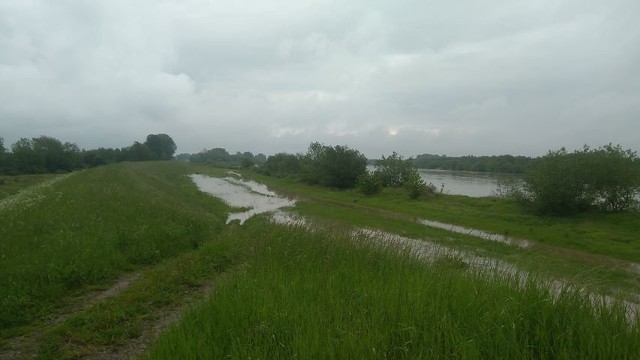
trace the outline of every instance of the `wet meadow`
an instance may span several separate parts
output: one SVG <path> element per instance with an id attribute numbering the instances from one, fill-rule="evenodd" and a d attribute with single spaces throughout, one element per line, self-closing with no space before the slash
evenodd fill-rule
<path id="1" fill-rule="evenodd" d="M 621 300 L 587 293 L 581 284 L 614 280 L 616 272 L 624 272 L 623 288 L 634 294 L 638 276 L 618 269 L 599 269 L 587 263 L 558 265 L 567 262 L 559 255 L 535 256 L 535 250 L 518 249 L 416 224 L 411 217 L 433 215 L 438 220 L 463 219 L 459 225 L 473 225 L 488 231 L 519 233 L 540 223 L 509 225 L 513 218 L 501 218 L 500 211 L 491 209 L 498 225 L 483 226 L 482 218 L 473 224 L 465 223 L 490 200 L 470 200 L 444 195 L 433 200 L 413 201 L 388 192 L 383 199 L 368 198 L 345 191 L 330 192 L 274 180 L 268 186 L 299 200 L 289 211 L 309 219 L 305 225 L 275 223 L 267 214 L 225 224 L 231 207 L 215 197 L 200 192 L 189 176 L 197 172 L 224 178 L 226 170 L 174 162 L 119 163 L 77 172 L 37 189 L 22 200 L 0 209 L 0 304 L 0 358 L 90 358 L 112 353 L 113 357 L 160 359 L 191 358 L 395 358 L 399 359 L 434 358 L 604 358 L 633 359 L 640 351 L 640 324 Z M 467 252 L 510 263 L 512 272 L 489 266 L 479 269 L 462 256 L 444 252 L 423 258 L 404 245 L 376 242 L 365 236 L 354 236 L 353 229 L 365 227 L 414 238 L 421 242 L 433 241 Z M 556 271 L 538 272 L 521 259 L 531 255 Z M 594 223 L 596 234 L 627 220 L 611 219 Z M 462 210 L 445 210 L 447 198 Z M 541 230 L 526 234 L 542 242 Z M 610 234 L 615 238 L 626 239 L 626 231 Z M 550 235 L 556 245 L 561 245 L 561 237 Z M 119 291 L 105 291 L 120 283 Z M 615 250 L 605 255 L 617 257 Z M 261 176 L 245 173 L 257 180 Z"/>

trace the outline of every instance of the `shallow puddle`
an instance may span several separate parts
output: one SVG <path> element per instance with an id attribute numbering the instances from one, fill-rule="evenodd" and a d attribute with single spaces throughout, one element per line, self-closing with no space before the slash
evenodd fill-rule
<path id="1" fill-rule="evenodd" d="M 495 241 L 524 248 L 529 247 L 529 241 L 521 239 L 518 239 L 503 235 L 487 232 L 480 230 L 459 226 L 426 219 L 418 219 L 418 222 L 426 226 L 441 229 L 452 232 L 471 236 L 481 238 L 486 240 Z"/>
<path id="2" fill-rule="evenodd" d="M 286 207 L 293 206 L 295 201 L 279 196 L 264 185 L 253 181 L 245 181 L 230 177 L 224 178 L 219 178 L 198 174 L 194 174 L 190 176 L 200 191 L 205 192 L 221 199 L 230 206 L 236 208 L 241 208 L 242 210 L 238 212 L 231 212 L 228 216 L 226 223 L 228 224 L 236 219 L 242 224 L 252 216 L 263 213 L 276 212 L 280 209 Z"/>

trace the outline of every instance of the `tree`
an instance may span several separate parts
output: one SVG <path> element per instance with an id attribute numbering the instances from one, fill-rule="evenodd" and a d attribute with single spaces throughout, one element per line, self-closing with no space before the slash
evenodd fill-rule
<path id="1" fill-rule="evenodd" d="M 619 211 L 632 207 L 636 201 L 636 196 L 640 189 L 640 162 L 636 153 L 630 150 L 624 150 L 619 145 L 613 146 L 610 144 L 597 149 L 590 150 L 585 148 L 588 153 L 588 161 L 587 165 L 590 170 L 590 190 L 594 192 L 596 201 L 596 205 L 604 210 Z"/>
<path id="2" fill-rule="evenodd" d="M 255 163 L 253 159 L 253 156 L 249 157 L 250 156 L 242 156 L 241 160 L 240 161 L 240 166 L 243 168 L 249 168 L 255 165 Z"/>
<path id="3" fill-rule="evenodd" d="M 152 160 L 168 160 L 172 159 L 175 152 L 177 148 L 176 144 L 170 136 L 166 134 L 149 134 L 146 139 L 145 143 L 144 143 L 150 152 Z"/>
<path id="4" fill-rule="evenodd" d="M 404 185 L 416 170 L 411 158 L 404 160 L 399 154 L 394 151 L 391 155 L 387 157 L 383 156 L 375 165 L 376 171 L 379 175 L 382 181 L 383 186 L 388 187 L 399 187 Z"/>
<path id="5" fill-rule="evenodd" d="M 12 145 L 11 150 L 11 156 L 10 167 L 12 173 L 17 174 L 41 173 L 45 172 L 44 158 L 40 156 L 34 150 L 32 140 L 25 138 L 21 138 Z"/>
<path id="6" fill-rule="evenodd" d="M 145 161 L 153 159 L 153 154 L 146 144 L 147 143 L 142 143 L 135 141 L 133 145 L 125 149 L 124 154 L 125 152 L 125 160 L 132 161 Z"/>
<path id="7" fill-rule="evenodd" d="M 220 164 L 229 162 L 230 154 L 223 148 L 212 148 L 214 149 L 207 150 L 205 149 L 199 153 L 191 156 L 191 161 L 193 162 L 215 164 Z"/>
<path id="8" fill-rule="evenodd" d="M 309 146 L 309 150 L 303 159 L 303 180 L 309 183 L 318 184 L 325 186 L 340 188 L 350 188 L 356 185 L 358 176 L 366 172 L 366 168 L 367 160 L 365 156 L 356 150 L 348 148 L 347 146 L 337 146 L 333 147 L 314 142 Z"/>
<path id="9" fill-rule="evenodd" d="M 417 199 L 423 195 L 429 190 L 426 183 L 421 177 L 417 171 L 413 171 L 408 177 L 405 182 L 404 186 L 407 190 L 411 199 Z"/>
<path id="10" fill-rule="evenodd" d="M 544 213 L 560 215 L 568 215 L 577 213 L 593 207 L 598 207 L 604 210 L 617 211 L 628 209 L 638 203 L 635 198 L 640 189 L 640 162 L 636 153 L 629 150 L 624 150 L 619 146 L 608 145 L 597 149 L 592 149 L 586 146 L 582 149 L 569 153 L 563 148 L 556 151 L 550 151 L 536 162 L 533 168 L 523 176 L 522 197 L 523 201 L 539 213 Z"/>
<path id="11" fill-rule="evenodd" d="M 383 187 L 379 174 L 372 172 L 368 172 L 368 171 L 358 176 L 357 181 L 357 185 L 361 192 L 366 195 L 370 195 L 377 194 L 381 192 Z"/>
<path id="12" fill-rule="evenodd" d="M 264 164 L 260 167 L 260 171 L 270 176 L 282 177 L 300 174 L 302 168 L 301 161 L 301 156 L 297 155 L 283 153 L 279 153 L 268 157 Z"/>

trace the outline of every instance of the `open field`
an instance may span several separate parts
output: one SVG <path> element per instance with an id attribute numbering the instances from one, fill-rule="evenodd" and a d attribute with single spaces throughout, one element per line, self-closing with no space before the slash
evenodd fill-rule
<path id="1" fill-rule="evenodd" d="M 229 206 L 198 191 L 187 175 L 198 172 L 222 177 L 226 170 L 193 166 L 182 162 L 155 162 L 111 165 L 79 172 L 53 183 L 26 205 L 1 210 L 2 241 L 0 245 L 0 358 L 159 358 L 315 358 L 632 358 L 640 352 L 640 322 L 630 319 L 618 299 L 631 299 L 639 293 L 638 276 L 617 268 L 530 249 L 523 249 L 425 227 L 411 220 L 421 216 L 515 235 L 527 226 L 547 225 L 528 238 L 574 249 L 579 246 L 557 234 L 564 225 L 583 231 L 594 246 L 583 250 L 628 260 L 616 253 L 634 250 L 639 245 L 632 239 L 619 248 L 599 236 L 611 229 L 611 239 L 626 239 L 635 226 L 629 214 L 601 218 L 591 213 L 592 220 L 530 218 L 498 200 L 445 196 L 419 201 L 409 200 L 404 193 L 386 192 L 376 199 L 350 191 L 334 191 L 251 175 L 301 198 L 293 211 L 314 221 L 314 229 L 270 223 L 265 215 L 250 219 L 241 227 L 237 222 L 224 226 Z M 380 247 L 352 236 L 352 228 L 370 228 L 445 245 L 466 253 L 504 261 L 518 270 L 509 274 L 492 267 L 479 272 L 461 257 L 443 254 L 427 262 L 410 256 L 404 247 Z M 584 297 L 584 289 L 614 297 Z M 564 285 L 546 286 L 559 278 Z"/>
<path id="2" fill-rule="evenodd" d="M 0 326 L 3 330 L 26 324 L 47 313 L 53 307 L 64 304 L 64 297 L 91 286 L 104 285 L 124 274 L 198 247 L 221 230 L 225 220 L 217 217 L 227 206 L 213 198 L 202 196 L 185 176 L 189 166 L 179 163 L 124 163 L 118 165 L 96 168 L 73 174 L 10 208 L 1 209 L 0 226 L 2 232 L 0 272 L 3 276 L 0 280 Z"/>

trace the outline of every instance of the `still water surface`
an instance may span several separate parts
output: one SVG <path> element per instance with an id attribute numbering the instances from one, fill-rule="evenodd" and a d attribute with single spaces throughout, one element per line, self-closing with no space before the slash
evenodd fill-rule
<path id="1" fill-rule="evenodd" d="M 442 189 L 444 194 L 460 195 L 464 195 L 472 197 L 479 197 L 492 196 L 497 188 L 498 180 L 505 175 L 486 173 L 459 171 L 436 170 L 418 169 L 423 181 L 434 184 L 438 190 Z"/>

